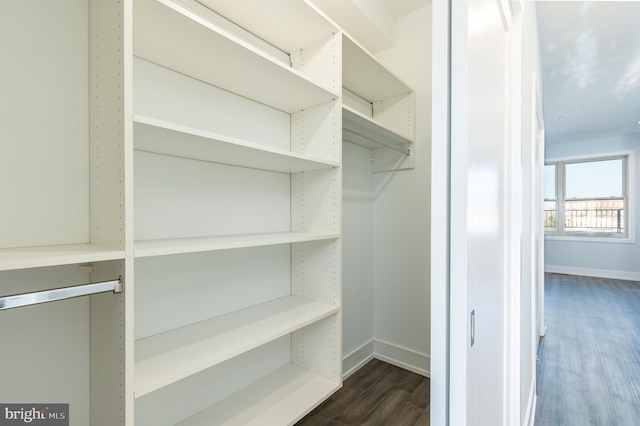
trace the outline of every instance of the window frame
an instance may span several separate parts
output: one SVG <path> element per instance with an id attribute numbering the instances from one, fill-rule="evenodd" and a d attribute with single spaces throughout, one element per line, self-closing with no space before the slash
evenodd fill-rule
<path id="1" fill-rule="evenodd" d="M 555 201 L 556 211 L 556 235 L 544 235 L 545 240 L 574 241 L 592 242 L 635 243 L 635 215 L 635 151 L 622 151 L 592 155 L 555 158 L 550 158 L 545 161 L 545 166 L 555 165 L 555 199 L 543 199 L 542 205 L 546 201 Z M 622 198 L 624 205 L 624 225 L 625 235 L 621 237 L 601 237 L 587 236 L 565 235 L 565 202 L 596 200 L 608 200 L 612 198 L 576 198 L 566 199 L 565 164 L 572 164 L 612 160 L 623 159 Z"/>

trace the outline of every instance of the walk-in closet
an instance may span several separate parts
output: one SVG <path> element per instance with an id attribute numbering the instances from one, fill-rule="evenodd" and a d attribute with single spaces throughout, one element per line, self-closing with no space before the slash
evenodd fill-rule
<path id="1" fill-rule="evenodd" d="M 0 19 L 2 63 L 0 186 L 0 404 L 69 404 L 69 425 L 205 425 L 224 424 L 293 425 L 340 388 L 344 379 L 374 357 L 428 377 L 429 371 L 430 4 L 416 1 L 406 10 L 390 10 L 389 1 L 271 0 L 24 0 L 5 4 Z"/>

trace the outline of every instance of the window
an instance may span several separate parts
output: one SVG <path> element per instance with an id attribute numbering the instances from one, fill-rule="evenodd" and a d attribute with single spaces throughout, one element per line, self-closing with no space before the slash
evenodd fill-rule
<path id="1" fill-rule="evenodd" d="M 548 163 L 544 170 L 544 229 L 545 235 L 571 237 L 626 238 L 628 234 L 628 204 L 627 193 L 628 155 L 584 160 L 571 160 Z"/>

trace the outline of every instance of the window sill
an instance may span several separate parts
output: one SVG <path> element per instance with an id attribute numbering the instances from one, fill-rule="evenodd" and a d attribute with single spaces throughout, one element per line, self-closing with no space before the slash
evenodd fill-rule
<path id="1" fill-rule="evenodd" d="M 631 244 L 635 244 L 635 238 L 626 237 L 624 238 L 597 237 L 582 237 L 560 236 L 544 236 L 545 240 L 552 241 L 566 241 L 587 242 L 594 243 L 592 242 L 603 243 L 612 243 Z"/>

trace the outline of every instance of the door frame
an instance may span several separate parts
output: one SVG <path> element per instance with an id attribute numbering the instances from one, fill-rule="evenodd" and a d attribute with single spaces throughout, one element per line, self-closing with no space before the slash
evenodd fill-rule
<path id="1" fill-rule="evenodd" d="M 450 209 L 451 105 L 451 0 L 433 0 L 432 5 L 432 83 L 432 100 L 431 189 L 431 272 L 431 378 L 430 409 L 431 425 L 449 425 L 450 396 L 450 352 L 449 348 L 450 328 L 450 279 L 449 275 Z"/>
<path id="2" fill-rule="evenodd" d="M 538 86 L 538 80 L 535 73 L 532 78 L 533 94 L 533 130 L 532 141 L 534 142 L 535 156 L 535 169 L 538 173 L 534 176 L 537 186 L 537 193 L 532 194 L 532 205 L 536 207 L 536 217 L 534 221 L 532 232 L 536 239 L 535 255 L 536 280 L 535 287 L 537 290 L 536 298 L 537 304 L 535 313 L 537 321 L 536 328 L 533 333 L 536 340 L 534 347 L 537 351 L 540 338 L 545 336 L 546 328 L 544 318 L 544 291 L 545 287 L 544 272 L 544 225 L 543 221 L 544 215 L 544 176 L 545 154 L 545 127 L 543 113 L 542 100 Z"/>

